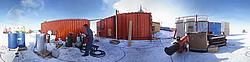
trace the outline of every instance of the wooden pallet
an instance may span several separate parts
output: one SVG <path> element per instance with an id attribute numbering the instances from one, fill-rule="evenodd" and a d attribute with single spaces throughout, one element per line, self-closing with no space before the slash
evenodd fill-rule
<path id="1" fill-rule="evenodd" d="M 51 55 L 51 52 L 50 52 L 46 50 L 40 52 L 36 52 L 37 55 L 43 57 L 43 58 L 47 57 Z"/>
<path id="2" fill-rule="evenodd" d="M 213 53 L 218 51 L 218 46 L 214 45 L 210 45 L 208 48 L 208 52 L 209 52 Z"/>
<path id="3" fill-rule="evenodd" d="M 18 51 L 22 51 L 27 50 L 27 47 L 20 47 L 19 46 Z"/>

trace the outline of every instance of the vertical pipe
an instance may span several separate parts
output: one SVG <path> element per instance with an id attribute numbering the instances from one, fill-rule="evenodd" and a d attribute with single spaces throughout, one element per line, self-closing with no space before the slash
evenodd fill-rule
<path id="1" fill-rule="evenodd" d="M 198 17 L 197 19 L 198 16 L 196 14 L 196 32 L 198 32 Z"/>
<path id="2" fill-rule="evenodd" d="M 132 46 L 131 45 L 132 33 L 132 20 L 130 20 L 129 23 L 129 27 L 128 40 L 128 47 Z"/>
<path id="3" fill-rule="evenodd" d="M 115 20 L 115 24 L 116 36 L 115 34 L 116 37 L 115 38 L 117 39 L 117 34 L 118 36 L 117 31 L 117 23 L 118 15 L 117 17 L 118 11 L 117 9 L 116 11 L 116 15 Z"/>
<path id="4" fill-rule="evenodd" d="M 207 32 L 207 33 L 211 32 L 208 30 L 210 30 L 209 26 L 210 28 L 209 20 L 208 22 L 208 17 L 206 17 L 207 25 L 207 29 L 208 27 Z"/>

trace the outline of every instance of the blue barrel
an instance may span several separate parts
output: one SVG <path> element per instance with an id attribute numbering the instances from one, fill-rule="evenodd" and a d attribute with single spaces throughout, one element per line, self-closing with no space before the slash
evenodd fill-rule
<path id="1" fill-rule="evenodd" d="M 209 22 L 209 32 L 210 32 L 214 35 L 220 35 L 221 33 L 221 23 L 217 22 Z"/>
<path id="2" fill-rule="evenodd" d="M 25 47 L 25 33 L 21 32 L 19 32 L 17 36 L 17 42 L 19 47 Z"/>
<path id="3" fill-rule="evenodd" d="M 17 34 L 15 33 L 10 33 L 12 32 L 8 33 L 8 48 L 13 49 L 17 48 Z"/>

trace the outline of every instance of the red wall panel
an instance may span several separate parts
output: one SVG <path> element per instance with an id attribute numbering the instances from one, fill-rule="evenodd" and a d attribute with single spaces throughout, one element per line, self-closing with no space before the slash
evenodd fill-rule
<path id="1" fill-rule="evenodd" d="M 60 39 L 65 40 L 67 35 L 68 35 L 69 32 L 73 32 L 74 36 L 73 34 L 74 38 L 75 38 L 77 34 L 80 34 L 78 33 L 83 32 L 84 29 L 82 28 L 84 24 L 86 24 L 90 25 L 90 22 L 88 20 L 84 19 L 65 19 L 61 20 L 57 20 L 45 22 L 41 24 L 41 32 L 43 33 L 47 33 L 50 29 L 52 32 L 52 33 L 56 35 L 56 41 L 58 38 L 62 38 Z M 73 41 L 75 41 L 74 39 Z"/>
<path id="2" fill-rule="evenodd" d="M 118 39 L 128 39 L 128 35 L 129 23 L 130 19 L 132 22 L 132 39 L 135 40 L 147 40 L 152 39 L 152 24 L 151 13 L 143 13 L 138 12 L 134 13 L 126 13 L 118 14 L 117 17 L 118 18 L 117 25 L 118 23 L 117 27 L 117 31 Z M 108 29 L 111 29 L 112 30 L 112 34 L 111 38 L 115 38 L 116 33 L 115 30 L 116 29 L 115 26 L 115 16 L 111 16 L 111 17 L 106 18 L 98 22 L 97 21 L 97 28 L 99 32 L 98 33 L 100 37 L 109 37 L 108 34 Z M 98 25 L 99 23 L 100 25 L 99 27 Z M 100 28 L 105 27 L 102 29 Z"/>

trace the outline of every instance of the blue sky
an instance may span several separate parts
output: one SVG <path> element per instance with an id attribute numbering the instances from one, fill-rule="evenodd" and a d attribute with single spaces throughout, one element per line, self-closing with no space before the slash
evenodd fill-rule
<path id="1" fill-rule="evenodd" d="M 119 11 L 122 12 L 131 12 L 138 11 L 139 9 L 139 5 L 142 5 L 144 10 L 148 12 L 151 12 L 153 16 L 153 21 L 155 21 L 162 22 L 162 26 L 167 26 L 174 27 L 174 19 L 179 16 L 185 16 L 198 14 L 211 16 L 210 17 L 212 22 L 213 21 L 226 21 L 231 22 L 232 29 L 233 28 L 238 28 L 235 26 L 241 26 L 248 29 L 247 25 L 249 26 L 250 23 L 248 23 L 249 19 L 248 18 L 250 14 L 250 1 L 248 0 L 1 0 L 0 5 L 0 22 L 3 24 L 15 24 L 26 25 L 39 26 L 40 23 L 45 20 L 61 19 L 68 18 L 88 18 L 86 19 L 102 18 L 107 17 L 114 14 L 115 9 L 121 10 Z"/>
<path id="2" fill-rule="evenodd" d="M 45 19 L 53 19 L 72 18 L 98 18 L 106 16 L 111 14 L 113 9 L 112 8 L 108 9 L 104 2 L 101 0 L 59 0 L 61 1 L 57 0 L 1 0 L 0 4 L 0 8 L 3 10 L 0 10 L 0 15 L 1 19 L 5 19 L 5 20 L 10 18 L 21 17 L 32 19 L 35 19 L 31 21 L 33 22 L 37 22 Z M 18 12 L 18 11 L 21 11 L 21 14 L 15 14 L 20 12 Z M 26 1 L 28 3 L 23 3 L 22 1 Z M 9 22 L 7 21 L 1 20 L 1 21 L 5 22 Z M 19 21 L 17 20 L 10 20 L 13 21 Z M 9 16 L 8 14 L 14 14 Z M 33 8 L 32 6 L 33 4 Z M 15 11 L 16 9 L 17 11 Z"/>

